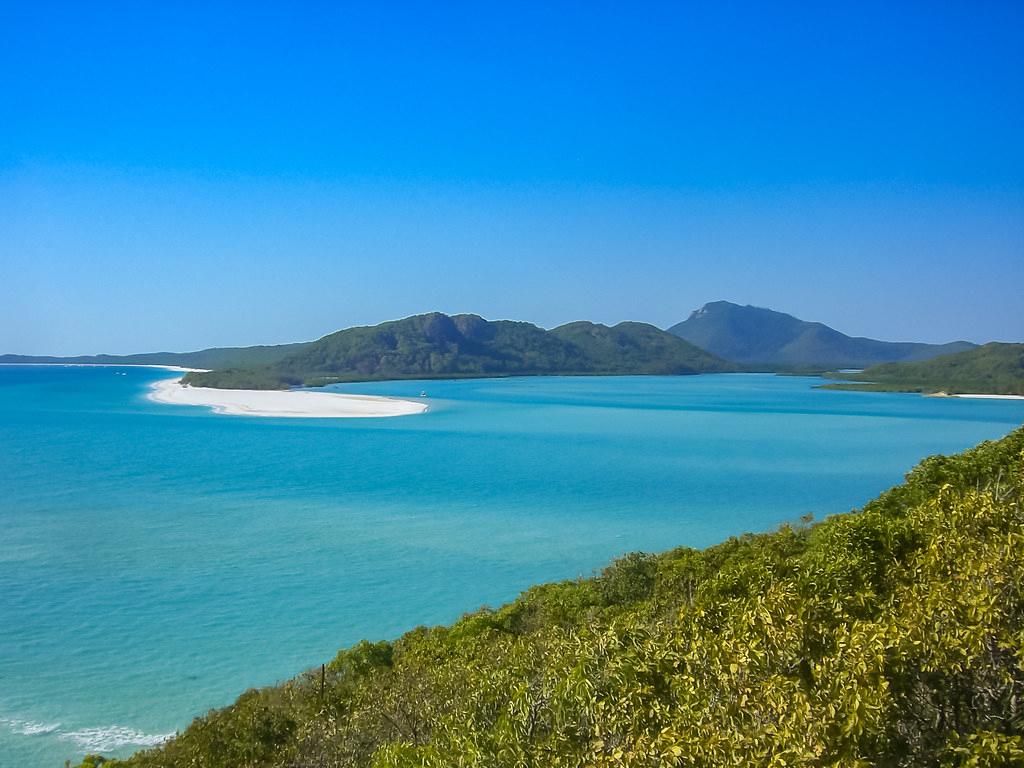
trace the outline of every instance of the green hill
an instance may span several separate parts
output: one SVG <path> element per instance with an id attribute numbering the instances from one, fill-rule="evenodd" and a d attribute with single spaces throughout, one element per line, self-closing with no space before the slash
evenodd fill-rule
<path id="1" fill-rule="evenodd" d="M 855 374 L 842 374 L 841 378 L 864 382 L 860 384 L 831 384 L 825 388 L 883 391 L 938 393 L 956 394 L 962 393 L 1024 395 L 1024 344 L 993 342 L 968 351 L 943 356 L 921 362 L 877 365 Z M 830 374 L 837 378 L 841 374 Z"/>
<path id="2" fill-rule="evenodd" d="M 719 301 L 707 304 L 692 313 L 688 319 L 668 329 L 672 333 L 722 358 L 751 368 L 765 370 L 831 370 L 847 368 L 863 368 L 877 363 L 922 360 L 939 355 L 971 349 L 974 345 L 963 341 L 940 345 L 908 342 L 888 342 L 848 336 L 820 323 L 802 321 L 790 315 L 767 309 Z"/>
<path id="3" fill-rule="evenodd" d="M 192 385 L 226 388 L 283 388 L 291 386 L 318 386 L 337 382 L 413 378 L 441 378 L 524 375 L 668 374 L 682 374 L 734 370 L 732 366 L 653 326 L 639 323 L 622 323 L 613 328 L 591 323 L 574 323 L 549 331 L 525 322 L 489 321 L 473 314 L 450 316 L 432 312 L 370 327 L 349 328 L 324 337 L 271 365 L 189 374 L 184 381 Z"/>
<path id="4" fill-rule="evenodd" d="M 670 375 L 734 370 L 733 366 L 723 365 L 723 361 L 685 341 L 649 324 L 634 322 L 623 322 L 613 327 L 582 321 L 568 324 L 553 329 L 550 333 L 577 348 L 589 363 L 592 372 L 651 374 Z"/>
<path id="5" fill-rule="evenodd" d="M 184 353 L 162 352 L 121 355 L 93 355 L 64 357 L 54 356 L 0 355 L 0 364 L 88 364 L 119 365 L 167 365 L 205 369 L 269 365 L 302 349 L 307 343 L 293 343 L 284 345 L 216 348 Z"/>
<path id="6" fill-rule="evenodd" d="M 120 768 L 171 768 L 455 766 L 967 766 L 1024 764 L 1024 438 L 1024 429 L 960 455 L 926 459 L 899 485 L 858 512 L 836 516 L 816 525 L 785 526 L 773 534 L 742 536 L 703 551 L 681 548 L 655 556 L 633 553 L 593 578 L 538 586 L 499 610 L 482 609 L 447 627 L 417 628 L 393 642 L 362 643 L 340 652 L 333 661 L 278 686 L 245 692 L 232 706 L 208 713 L 165 745 L 111 765 Z"/>

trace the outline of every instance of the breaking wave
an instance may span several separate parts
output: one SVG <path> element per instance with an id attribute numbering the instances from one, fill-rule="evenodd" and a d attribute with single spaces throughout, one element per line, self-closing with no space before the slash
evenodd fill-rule
<path id="1" fill-rule="evenodd" d="M 46 723 L 7 718 L 0 718 L 0 724 L 15 734 L 26 736 L 40 736 L 49 735 L 67 741 L 73 742 L 84 750 L 100 752 L 128 746 L 139 747 L 154 747 L 170 739 L 175 733 L 157 734 L 149 734 L 126 726 L 114 725 L 103 727 L 80 728 L 73 730 L 61 730 L 61 723 Z"/>
<path id="2" fill-rule="evenodd" d="M 148 734 L 125 726 L 113 725 L 105 727 L 84 728 L 73 731 L 58 733 L 60 738 L 73 741 L 85 749 L 99 751 L 109 750 L 127 746 L 150 747 L 156 746 L 170 739 L 175 733 L 159 734 Z"/>
<path id="3" fill-rule="evenodd" d="M 60 723 L 44 723 L 14 719 L 0 718 L 0 724 L 5 726 L 14 733 L 21 735 L 30 736 L 51 734 L 57 731 L 60 727 Z"/>

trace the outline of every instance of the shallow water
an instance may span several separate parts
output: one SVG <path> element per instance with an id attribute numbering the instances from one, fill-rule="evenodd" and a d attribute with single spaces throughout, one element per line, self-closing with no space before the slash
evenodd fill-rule
<path id="1" fill-rule="evenodd" d="M 711 544 L 740 532 L 768 530 L 810 511 L 819 516 L 849 510 L 896 483 L 920 458 L 1004 435 L 1024 420 L 1024 403 L 814 390 L 819 379 L 748 374 L 689 377 L 540 378 L 347 385 L 341 391 L 414 397 L 427 389 L 431 411 L 424 415 L 387 419 L 290 420 L 221 416 L 196 408 L 147 402 L 147 385 L 169 373 L 152 369 L 0 367 L 0 766 L 59 766 L 92 750 L 120 756 L 185 726 L 194 715 L 229 702 L 247 687 L 275 682 L 322 661 L 360 638 L 389 638 L 422 623 L 448 622 L 483 604 L 499 605 L 533 583 L 586 575 L 623 552 Z"/>

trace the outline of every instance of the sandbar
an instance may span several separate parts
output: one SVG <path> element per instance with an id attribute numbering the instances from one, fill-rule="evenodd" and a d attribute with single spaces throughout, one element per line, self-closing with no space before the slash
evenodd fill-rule
<path id="1" fill-rule="evenodd" d="M 364 418 L 387 417 L 418 414 L 427 410 L 426 403 L 387 397 L 301 390 L 237 390 L 194 387 L 182 385 L 177 377 L 156 382 L 151 387 L 148 398 L 159 403 L 209 407 L 217 414 L 286 418 Z"/>
<path id="2" fill-rule="evenodd" d="M 20 362 L 13 363 L 5 362 L 0 365 L 14 367 L 106 367 L 121 368 L 125 367 L 159 369 L 182 372 L 207 372 L 207 369 L 191 368 L 173 365 L 159 364 L 125 363 L 71 363 L 51 362 L 47 363 L 31 362 L 24 363 Z"/>
<path id="3" fill-rule="evenodd" d="M 1012 400 L 1024 400 L 1024 396 L 1019 395 L 997 394 L 957 394 L 952 397 L 975 399 L 989 399 Z"/>

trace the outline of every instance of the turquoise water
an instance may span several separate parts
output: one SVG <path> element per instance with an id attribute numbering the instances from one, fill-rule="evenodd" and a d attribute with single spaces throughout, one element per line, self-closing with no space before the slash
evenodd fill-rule
<path id="1" fill-rule="evenodd" d="M 894 484 L 925 454 L 958 450 L 1005 434 L 1024 420 L 1023 402 L 959 400 L 813 390 L 818 379 L 746 375 L 663 378 L 540 378 L 352 385 L 344 391 L 411 396 L 427 389 L 431 410 L 422 416 L 363 420 L 286 420 L 219 416 L 202 409 L 154 404 L 144 398 L 148 384 L 169 374 L 152 369 L 0 367 L 0 766 L 57 766 L 90 750 L 121 755 L 186 725 L 192 716 L 229 702 L 247 687 L 283 680 L 361 638 L 389 638 L 422 623 L 448 622 L 483 604 L 498 605 L 533 583 L 585 575 L 630 550 L 656 551 L 682 544 L 704 546 L 741 532 L 767 530 L 810 511 L 818 515 L 849 510 Z"/>

